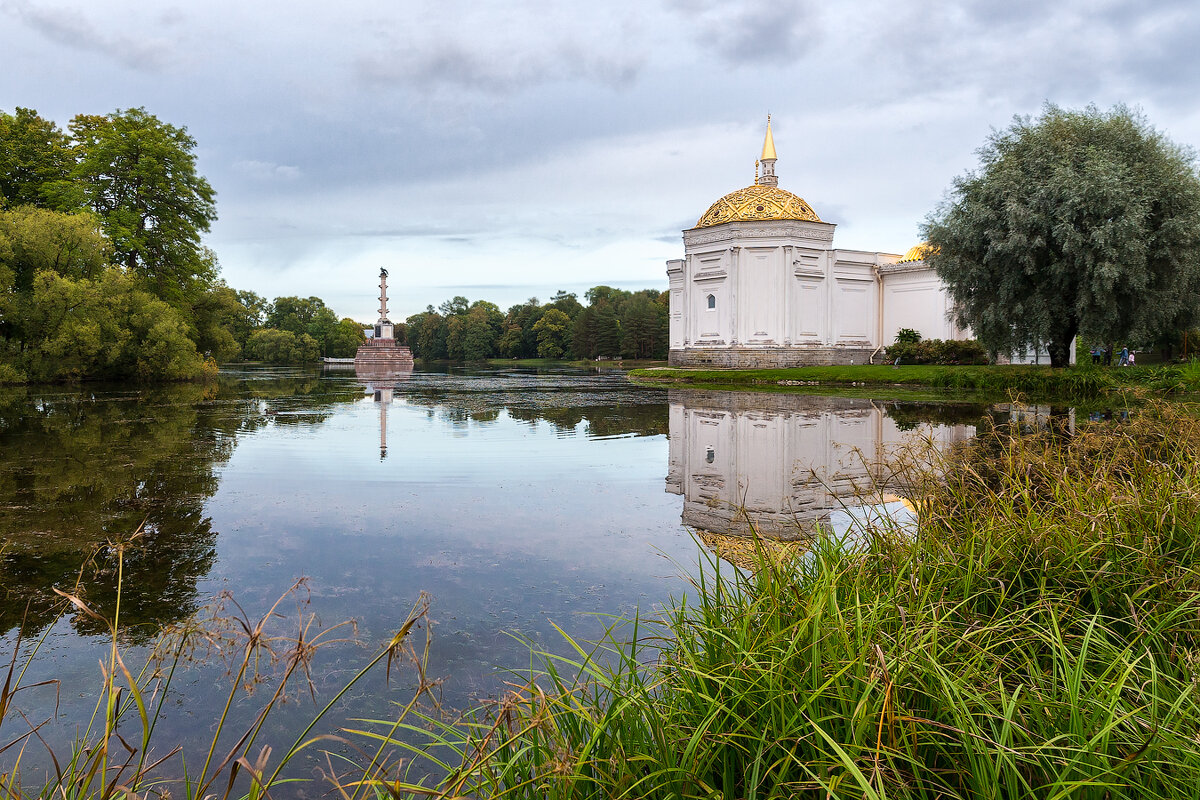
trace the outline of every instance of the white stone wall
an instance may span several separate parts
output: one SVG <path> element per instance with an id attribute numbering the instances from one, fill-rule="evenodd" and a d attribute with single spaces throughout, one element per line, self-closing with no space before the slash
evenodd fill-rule
<path id="1" fill-rule="evenodd" d="M 955 339 L 970 338 L 969 332 L 959 328 L 952 319 L 952 301 L 948 292 L 933 270 L 924 266 L 922 261 L 883 269 L 880 276 L 883 295 L 883 324 L 881 334 L 883 346 L 893 344 L 898 331 L 904 327 L 919 331 L 923 339 Z"/>
<path id="2" fill-rule="evenodd" d="M 952 321 L 950 296 L 933 271 L 920 262 L 898 263 L 899 255 L 832 248 L 833 224 L 785 220 L 757 222 L 736 222 L 684 231 L 685 258 L 668 262 L 670 289 L 670 348 L 674 351 L 739 350 L 755 358 L 756 348 L 780 352 L 780 348 L 812 349 L 811 363 L 837 361 L 827 350 L 834 347 L 834 355 L 873 351 L 891 344 L 899 328 L 914 328 L 926 339 L 969 339 L 970 331 L 959 329 Z"/>

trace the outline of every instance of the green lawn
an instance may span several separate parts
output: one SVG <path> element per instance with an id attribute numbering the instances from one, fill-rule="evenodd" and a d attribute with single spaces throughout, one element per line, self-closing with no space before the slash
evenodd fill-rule
<path id="1" fill-rule="evenodd" d="M 1174 393 L 1200 391 L 1200 366 L 1193 364 L 1127 368 L 1097 368 L 1090 365 L 1060 369 L 1043 366 L 1011 365 L 998 366 L 862 365 L 753 370 L 714 370 L 669 368 L 632 370 L 629 376 L 640 381 L 698 384 L 715 387 L 861 386 L 918 386 L 991 393 L 1020 392 L 1030 394 L 1072 398 L 1096 397 L 1122 388 L 1143 387 L 1153 391 Z"/>

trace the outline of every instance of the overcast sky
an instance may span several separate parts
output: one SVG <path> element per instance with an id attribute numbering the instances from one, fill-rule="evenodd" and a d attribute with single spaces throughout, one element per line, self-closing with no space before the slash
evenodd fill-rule
<path id="1" fill-rule="evenodd" d="M 956 3 L 903 0 L 737 2 L 706 0 L 571 2 L 410 2 L 208 0 L 204 3 L 0 0 L 0 108 L 31 107 L 65 127 L 72 116 L 140 106 L 195 136 L 199 168 L 216 189 L 219 219 L 208 236 L 228 284 L 267 295 L 319 295 L 340 314 L 373 320 L 378 267 L 390 268 L 395 320 L 458 294 L 508 305 L 604 283 L 624 288 L 666 288 L 664 261 L 682 255 L 681 230 L 692 226 L 714 199 L 752 182 L 767 112 L 772 114 L 781 186 L 804 197 L 824 220 L 838 224 L 835 246 L 900 253 L 917 242 L 919 224 L 957 176 L 976 166 L 975 148 L 1016 114 L 1036 114 L 1046 100 L 1068 107 L 1124 103 L 1141 108 L 1154 125 L 1180 144 L 1200 145 L 1200 6 L 1194 0 L 1122 2 L 1055 0 Z"/>

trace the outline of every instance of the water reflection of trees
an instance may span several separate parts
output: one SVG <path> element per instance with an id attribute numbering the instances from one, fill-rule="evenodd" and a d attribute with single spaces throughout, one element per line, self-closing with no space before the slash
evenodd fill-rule
<path id="1" fill-rule="evenodd" d="M 237 437 L 266 426 L 320 423 L 337 403 L 358 397 L 358 388 L 303 377 L 174 385 L 136 390 L 93 387 L 41 390 L 17 389 L 0 391 L 0 594 L 0 634 L 11 629 L 26 617 L 26 629 L 39 630 L 54 619 L 60 604 L 50 587 L 71 591 L 76 587 L 101 615 L 111 615 L 116 604 L 118 552 L 107 543 L 126 541 L 120 611 L 127 624 L 148 630 L 191 613 L 198 603 L 197 582 L 214 566 L 217 533 L 203 507 L 219 486 L 218 468 L 232 456 Z M 81 632 L 98 632 L 97 622 L 76 614 L 71 623 Z"/>
<path id="2" fill-rule="evenodd" d="M 577 433 L 582 425 L 586 435 L 593 438 L 627 435 L 647 436 L 668 434 L 668 416 L 661 392 L 523 392 L 479 394 L 450 392 L 434 389 L 406 390 L 404 398 L 407 405 L 424 408 L 452 427 L 462 427 L 469 422 L 486 423 L 495 421 L 503 411 L 511 419 L 528 423 L 547 422 L 560 434 Z"/>

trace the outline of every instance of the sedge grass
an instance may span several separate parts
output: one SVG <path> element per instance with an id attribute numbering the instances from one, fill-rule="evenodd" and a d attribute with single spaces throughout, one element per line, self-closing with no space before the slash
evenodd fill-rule
<path id="1" fill-rule="evenodd" d="M 17 750 L 7 770 L 0 772 L 0 799 L 17 800 L 52 797 L 67 800 L 133 800 L 151 797 L 217 800 L 265 798 L 297 779 L 284 772 L 293 758 L 337 738 L 318 726 L 339 700 L 377 666 L 385 664 L 389 676 L 397 659 L 414 664 L 419 680 L 409 707 L 429 698 L 436 683 L 427 679 L 428 625 L 424 650 L 418 654 L 409 639 L 426 618 L 428 600 L 422 595 L 397 633 L 315 713 L 291 746 L 279 753 L 257 743 L 268 718 L 296 689 L 316 695 L 308 668 L 319 649 L 344 641 L 348 622 L 322 629 L 300 601 L 290 629 L 280 628 L 280 605 L 303 592 L 303 580 L 298 581 L 261 616 L 253 619 L 228 595 L 214 605 L 208 618 L 198 615 L 163 632 L 148 658 L 133 672 L 126 664 L 125 643 L 128 635 L 121 622 L 120 602 L 125 550 L 140 531 L 129 540 L 107 544 L 116 553 L 118 598 L 112 618 L 105 618 L 93 610 L 80 594 L 54 589 L 64 600 L 64 605 L 104 626 L 108 632 L 108 656 L 100 663 L 99 696 L 89 722 L 65 748 L 54 742 L 46 720 L 31 719 L 21 708 L 22 694 L 57 682 L 24 683 L 24 676 L 37 658 L 51 625 L 23 657 L 20 631 L 0 687 L 0 754 Z M 179 668 L 205 646 L 231 660 L 229 688 L 199 768 L 185 760 L 180 747 L 160 742 L 155 729 Z M 275 689 L 258 701 L 250 724 L 236 728 L 229 712 L 242 692 L 260 683 L 272 683 Z M 31 743 L 44 747 L 53 771 L 45 782 L 22 775 L 22 756 Z"/>

